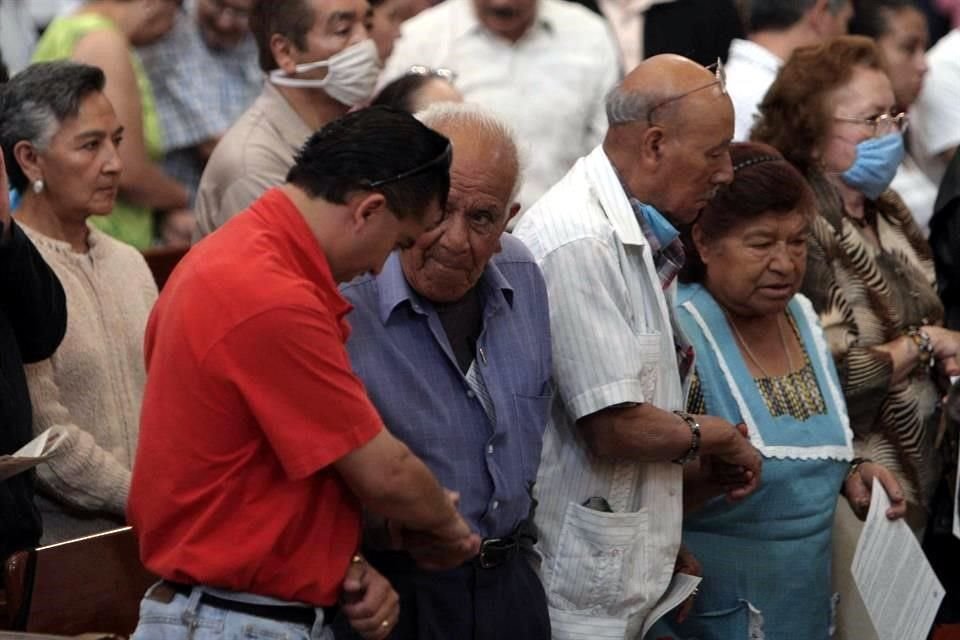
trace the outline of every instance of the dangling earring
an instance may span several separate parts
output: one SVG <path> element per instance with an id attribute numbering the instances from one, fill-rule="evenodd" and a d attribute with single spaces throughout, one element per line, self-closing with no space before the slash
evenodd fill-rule
<path id="1" fill-rule="evenodd" d="M 45 184 L 42 179 L 37 179 L 32 183 L 32 188 L 35 194 L 39 194 L 44 190 Z"/>

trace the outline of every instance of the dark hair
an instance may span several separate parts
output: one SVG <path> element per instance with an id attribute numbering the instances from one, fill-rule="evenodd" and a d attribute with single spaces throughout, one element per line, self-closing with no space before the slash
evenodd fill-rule
<path id="1" fill-rule="evenodd" d="M 370 105 L 382 105 L 391 107 L 411 113 L 415 111 L 415 97 L 428 83 L 436 79 L 436 76 L 409 73 L 395 79 L 382 88 Z"/>
<path id="2" fill-rule="evenodd" d="M 814 6 L 817 0 L 744 0 L 743 7 L 744 20 L 747 33 L 753 33 L 766 30 L 779 31 L 785 30 L 797 23 L 810 8 Z M 837 14 L 849 0 L 828 0 L 828 10 L 832 13 Z"/>
<path id="3" fill-rule="evenodd" d="M 6 83 L 9 79 L 8 70 L 3 60 L 2 56 L 2 52 L 0 52 L 0 84 Z"/>
<path id="4" fill-rule="evenodd" d="M 861 66 L 887 73 L 885 63 L 879 48 L 871 39 L 861 36 L 840 36 L 818 45 L 798 48 L 788 59 L 759 106 L 760 117 L 751 133 L 751 140 L 766 143 L 780 150 L 788 160 L 805 174 L 815 163 L 814 155 L 825 139 L 832 122 L 828 99 L 830 93 L 850 81 L 855 67 Z"/>
<path id="5" fill-rule="evenodd" d="M 65 60 L 32 64 L 12 78 L 0 90 L 0 144 L 3 148 L 4 157 L 11 187 L 22 192 L 28 181 L 14 155 L 14 146 L 21 141 L 28 141 L 40 150 L 45 149 L 63 121 L 78 115 L 80 104 L 90 94 L 104 91 L 105 77 L 101 69 L 97 67 Z"/>
<path id="6" fill-rule="evenodd" d="M 922 11 L 915 0 L 854 0 L 855 13 L 850 23 L 850 33 L 869 37 L 875 39 L 881 38 L 888 33 L 890 27 L 889 22 L 891 15 L 905 9 L 912 9 L 920 12 Z"/>
<path id="7" fill-rule="evenodd" d="M 271 46 L 272 35 L 278 34 L 287 38 L 300 50 L 306 49 L 306 37 L 315 22 L 316 17 L 312 5 L 306 0 L 254 0 L 249 19 L 250 29 L 257 43 L 259 64 L 264 73 L 278 68 Z"/>
<path id="8" fill-rule="evenodd" d="M 729 148 L 735 176 L 731 183 L 721 187 L 695 223 L 700 226 L 706 237 L 716 239 L 724 237 L 743 224 L 771 212 L 783 214 L 798 211 L 811 218 L 815 213 L 815 202 L 813 193 L 803 176 L 774 148 L 764 144 L 754 143 L 735 143 Z M 682 232 L 686 255 L 686 261 L 679 277 L 682 282 L 704 282 L 706 269 L 692 241 L 691 225 Z"/>
<path id="9" fill-rule="evenodd" d="M 383 194 L 391 211 L 399 218 L 412 217 L 421 218 L 429 205 L 435 201 L 445 207 L 449 186 L 450 144 L 447 138 L 422 124 L 409 113 L 383 106 L 377 106 L 350 113 L 328 124 L 310 138 L 299 152 L 286 180 L 299 187 L 312 197 L 343 205 L 350 194 L 359 191 L 374 191 Z"/>

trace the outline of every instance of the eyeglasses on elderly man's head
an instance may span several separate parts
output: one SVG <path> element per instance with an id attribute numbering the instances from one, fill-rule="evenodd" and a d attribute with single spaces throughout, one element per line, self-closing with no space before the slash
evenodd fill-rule
<path id="1" fill-rule="evenodd" d="M 444 80 L 453 85 L 457 77 L 457 73 L 451 69 L 442 67 L 435 68 L 422 65 L 413 65 L 408 69 L 407 73 L 411 75 L 431 77 L 436 77 Z"/>
<path id="2" fill-rule="evenodd" d="M 900 112 L 895 114 L 889 113 L 883 113 L 876 116 L 863 118 L 847 116 L 834 116 L 834 120 L 843 122 L 847 122 L 864 126 L 872 129 L 873 137 L 881 136 L 896 132 L 905 132 L 909 125 L 909 116 L 904 112 Z"/>
<path id="3" fill-rule="evenodd" d="M 647 123 L 649 127 L 655 124 L 652 118 L 653 112 L 666 105 L 679 100 L 692 94 L 718 85 L 722 94 L 726 95 L 726 78 L 724 64 L 719 57 L 716 62 L 706 67 L 707 70 L 713 71 L 715 79 L 711 82 L 674 96 L 665 99 L 655 104 L 647 110 Z"/>

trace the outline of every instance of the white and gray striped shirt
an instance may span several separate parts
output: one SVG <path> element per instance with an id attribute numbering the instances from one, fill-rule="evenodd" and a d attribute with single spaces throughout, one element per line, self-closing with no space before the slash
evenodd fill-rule
<path id="1" fill-rule="evenodd" d="M 645 618 L 669 585 L 680 541 L 682 470 L 678 464 L 603 460 L 591 455 L 576 426 L 576 420 L 616 404 L 647 402 L 666 410 L 683 409 L 684 390 L 677 367 L 672 310 L 675 284 L 663 290 L 647 243 L 620 182 L 601 147 L 583 159 L 522 218 L 514 233 L 529 246 L 543 271 L 548 288 L 555 382 L 558 390 L 545 436 L 537 484 L 538 505 L 536 516 L 542 558 L 541 573 L 547 593 L 554 640 L 619 639 L 638 637 Z M 603 497 L 610 505 L 612 513 L 582 506 L 590 497 Z"/>

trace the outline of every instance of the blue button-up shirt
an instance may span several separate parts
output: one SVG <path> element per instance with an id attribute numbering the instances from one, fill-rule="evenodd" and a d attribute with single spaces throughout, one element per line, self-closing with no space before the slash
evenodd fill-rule
<path id="1" fill-rule="evenodd" d="M 551 397 L 551 347 L 546 288 L 540 271 L 526 247 L 517 239 L 504 234 L 502 252 L 492 258 L 477 285 L 483 302 L 483 324 L 475 361 L 494 406 L 493 424 L 461 371 L 434 307 L 409 287 L 396 254 L 391 255 L 379 277 L 365 277 L 342 287 L 343 294 L 356 308 L 348 318 L 353 330 L 347 346 L 353 364 L 389 430 L 421 457 L 445 487 L 460 492 L 460 510 L 470 525 L 484 537 L 509 535 L 530 511 L 530 489 L 535 481 Z"/>

